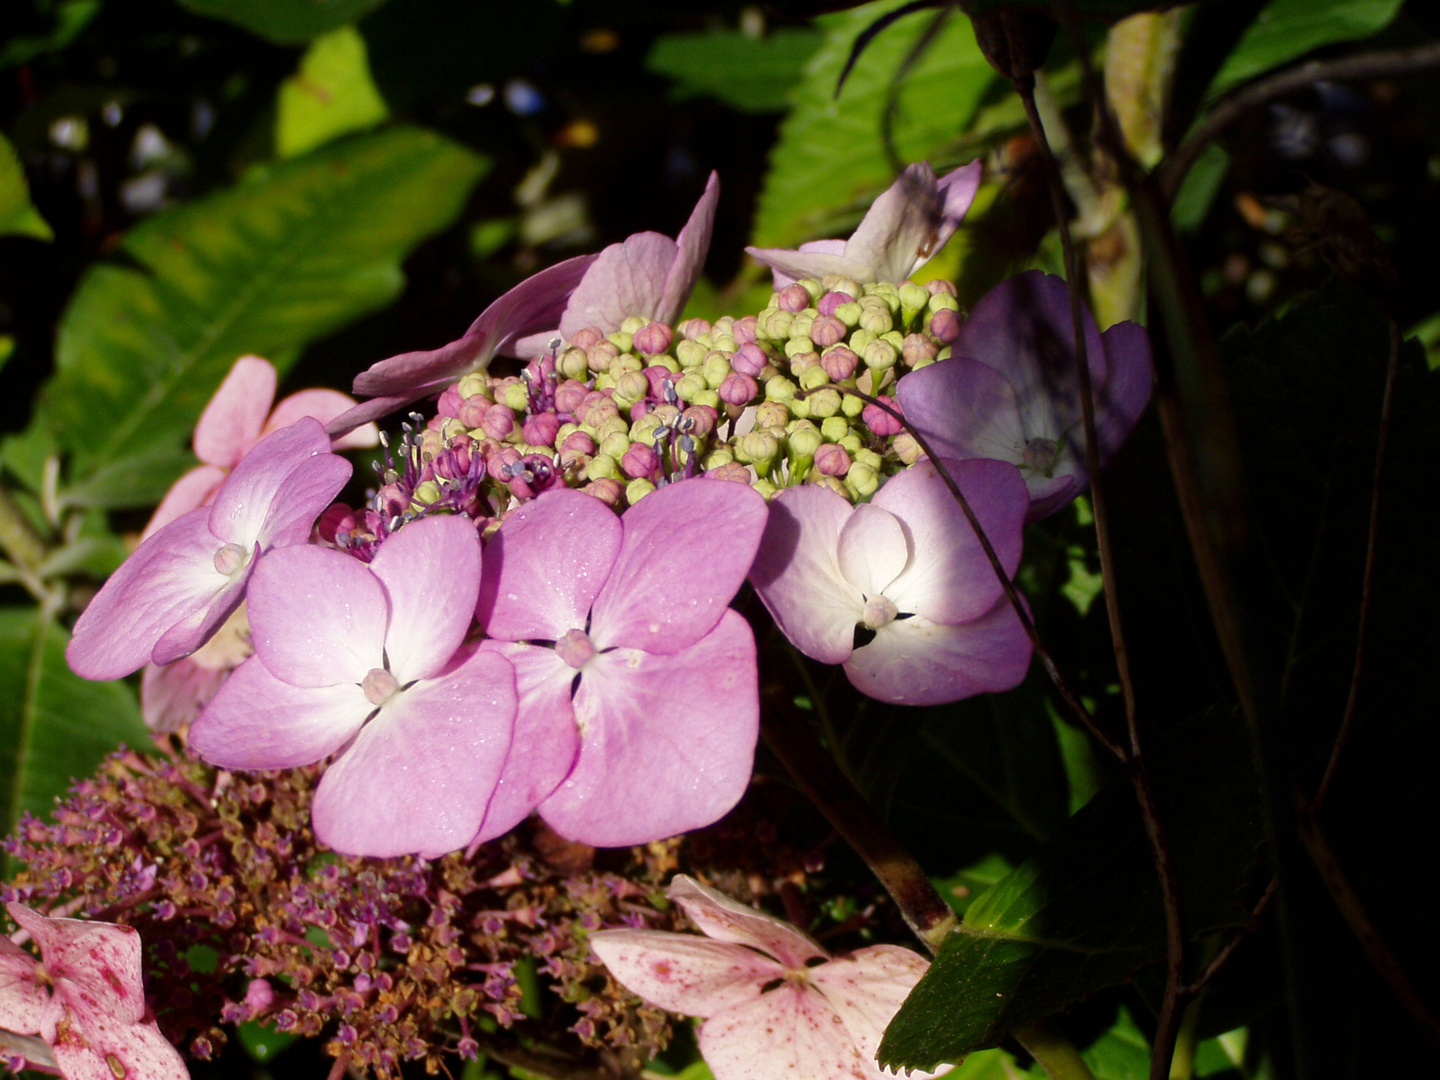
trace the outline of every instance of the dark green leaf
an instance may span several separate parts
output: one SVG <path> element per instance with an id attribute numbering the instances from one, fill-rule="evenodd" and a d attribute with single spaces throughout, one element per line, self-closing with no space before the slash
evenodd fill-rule
<path id="1" fill-rule="evenodd" d="M 75 779 L 90 775 L 103 757 L 123 743 L 139 750 L 151 745 L 133 691 L 123 682 L 88 682 L 71 673 L 64 659 L 67 635 L 33 608 L 0 608 L 0 829 L 8 831 L 23 811 L 44 815 Z"/>
<path id="2" fill-rule="evenodd" d="M 1148 1041 L 1125 1009 L 1121 1007 L 1114 1025 L 1083 1051 L 1083 1058 L 1091 1070 L 1096 1080 L 1144 1080 L 1149 1075 L 1150 1049 Z"/>
<path id="3" fill-rule="evenodd" d="M 311 0 L 177 0 L 181 5 L 197 14 L 232 22 L 259 36 L 280 44 L 302 44 L 321 34 L 356 20 L 381 5 L 385 0 L 326 0 L 322 4 Z"/>
<path id="4" fill-rule="evenodd" d="M 647 69 L 676 81 L 672 92 L 679 100 L 705 94 L 743 111 L 764 112 L 785 110 L 790 89 L 798 80 L 807 61 L 815 52 L 823 36 L 816 30 L 787 27 L 757 39 L 734 30 L 717 30 L 706 33 L 665 35 L 657 39 L 645 61 Z"/>
<path id="5" fill-rule="evenodd" d="M 1403 0 L 1273 0 L 1260 13 L 1225 62 L 1209 89 L 1212 94 L 1218 94 L 1236 84 L 1288 63 L 1321 46 L 1360 39 L 1375 34 L 1391 22 L 1402 6 Z"/>
<path id="6" fill-rule="evenodd" d="M 888 1028 L 879 1059 L 887 1065 L 927 1069 L 1000 1042 L 1007 1033 L 1059 1011 L 1098 990 L 1124 981 L 1164 953 L 1164 919 L 1149 844 L 1129 783 L 1107 789 L 1078 813 L 1034 856 L 970 906 L 962 922 Z M 1245 923 L 1249 915 L 1241 894 L 1255 867 L 1259 805 L 1246 739 L 1238 717 L 1213 712 L 1186 723 L 1148 757 L 1180 883 L 1184 923 L 1191 934 Z"/>
<path id="7" fill-rule="evenodd" d="M 53 234 L 49 226 L 31 204 L 28 187 L 22 166 L 8 140 L 0 135 L 0 236 L 11 234 L 29 235 L 44 240 L 52 240 Z"/>

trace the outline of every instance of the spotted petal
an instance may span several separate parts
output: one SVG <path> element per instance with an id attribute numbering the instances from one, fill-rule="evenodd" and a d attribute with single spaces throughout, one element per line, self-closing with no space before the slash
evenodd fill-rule
<path id="1" fill-rule="evenodd" d="M 750 949 L 693 935 L 649 930 L 627 929 L 603 931 L 590 935 L 590 945 L 618 982 L 650 1003 L 679 1014 L 706 1017 L 758 998 L 764 985 L 786 974 L 781 964 Z"/>

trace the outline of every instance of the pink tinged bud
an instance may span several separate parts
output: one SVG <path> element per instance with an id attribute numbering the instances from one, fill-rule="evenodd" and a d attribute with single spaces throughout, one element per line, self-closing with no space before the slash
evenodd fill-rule
<path id="1" fill-rule="evenodd" d="M 747 467 L 739 462 L 733 461 L 708 471 L 703 474 L 705 478 L 724 481 L 736 482 L 748 485 L 752 479 L 751 473 Z"/>
<path id="2" fill-rule="evenodd" d="M 666 400 L 666 386 L 678 379 L 677 374 L 660 365 L 654 365 L 644 368 L 642 373 L 648 381 L 651 396 L 659 400 Z"/>
<path id="3" fill-rule="evenodd" d="M 381 668 L 373 668 L 367 674 L 361 684 L 362 689 L 366 698 L 372 705 L 381 706 L 399 690 L 399 683 L 391 673 Z"/>
<path id="4" fill-rule="evenodd" d="M 862 411 L 862 420 L 875 435 L 883 437 L 895 436 L 903 432 L 903 426 L 897 418 L 874 404 L 867 404 Z M 877 399 L 898 412 L 898 407 L 892 398 L 882 396 Z"/>
<path id="5" fill-rule="evenodd" d="M 245 997 L 245 1001 L 250 1010 L 252 1017 L 261 1014 L 270 1008 L 274 1001 L 275 995 L 272 987 L 266 979 L 251 979 L 247 986 Z"/>
<path id="6" fill-rule="evenodd" d="M 515 415 L 512 409 L 505 405 L 496 404 L 487 409 L 481 424 L 477 425 L 491 438 L 498 440 L 503 440 L 509 436 L 515 427 Z"/>
<path id="7" fill-rule="evenodd" d="M 898 609 L 894 602 L 884 595 L 872 596 L 866 601 L 863 611 L 861 621 L 866 628 L 872 630 L 877 630 L 893 622 L 899 614 Z"/>
<path id="8" fill-rule="evenodd" d="M 483 428 L 485 417 L 492 403 L 480 395 L 475 395 L 462 401 L 458 414 L 458 419 L 467 428 Z"/>
<path id="9" fill-rule="evenodd" d="M 931 279 L 925 286 L 931 295 L 946 295 L 954 297 L 958 295 L 956 287 L 951 281 L 940 279 Z"/>
<path id="10" fill-rule="evenodd" d="M 575 414 L 592 391 L 581 382 L 575 379 L 567 379 L 556 388 L 555 407 L 558 413 Z"/>
<path id="11" fill-rule="evenodd" d="M 690 435 L 697 439 L 703 439 L 715 430 L 719 415 L 715 409 L 707 405 L 693 405 L 686 408 L 681 415 L 679 427 L 682 433 Z"/>
<path id="12" fill-rule="evenodd" d="M 730 405 L 743 406 L 748 404 L 759 394 L 759 384 L 752 376 L 733 371 L 722 383 L 717 392 L 720 399 Z"/>
<path id="13" fill-rule="evenodd" d="M 600 478 L 585 485 L 581 490 L 585 493 L 597 499 L 606 505 L 612 507 L 617 506 L 622 498 L 624 489 L 618 481 L 610 478 Z"/>
<path id="14" fill-rule="evenodd" d="M 669 348 L 673 339 L 673 330 L 666 324 L 658 321 L 649 323 L 639 329 L 633 336 L 633 348 L 643 356 L 653 356 L 665 353 Z"/>
<path id="15" fill-rule="evenodd" d="M 524 440 L 532 446 L 551 446 L 557 437 L 561 421 L 554 413 L 545 412 L 527 417 L 522 427 Z"/>
<path id="16" fill-rule="evenodd" d="M 603 340 L 586 349 L 587 364 L 590 370 L 599 373 L 608 371 L 612 363 L 620 354 L 620 349 L 613 343 L 607 340 Z"/>
<path id="17" fill-rule="evenodd" d="M 642 443 L 633 443 L 620 460 L 620 465 L 625 474 L 633 479 L 652 478 L 658 473 L 660 461 L 658 456 L 652 448 Z"/>
<path id="18" fill-rule="evenodd" d="M 562 452 L 574 452 L 593 456 L 598 446 L 592 436 L 583 431 L 574 431 L 565 439 L 560 448 Z"/>
<path id="19" fill-rule="evenodd" d="M 816 317 L 812 323 L 809 337 L 816 345 L 825 348 L 837 344 L 846 338 L 848 330 L 844 323 L 833 315 L 822 315 Z"/>
<path id="20" fill-rule="evenodd" d="M 583 350 L 588 350 L 601 342 L 605 340 L 604 333 L 596 327 L 586 327 L 579 330 L 571 337 L 570 345 Z"/>
<path id="21" fill-rule="evenodd" d="M 685 340 L 695 340 L 700 337 L 711 333 L 712 325 L 708 320 L 699 317 L 685 320 L 677 325 L 676 330 Z"/>
<path id="22" fill-rule="evenodd" d="M 558 657 L 571 668 L 578 670 L 595 655 L 596 649 L 585 632 L 579 629 L 570 629 L 555 642 L 555 651 Z"/>
<path id="23" fill-rule="evenodd" d="M 443 418 L 458 418 L 463 400 L 456 386 L 451 385 L 441 394 L 437 406 L 437 416 Z"/>
<path id="24" fill-rule="evenodd" d="M 770 363 L 769 357 L 758 344 L 751 342 L 741 346 L 732 356 L 730 360 L 732 368 L 735 372 L 753 377 L 759 375 Z"/>
<path id="25" fill-rule="evenodd" d="M 817 308 L 820 315 L 832 316 L 840 305 L 847 303 L 855 303 L 855 298 L 850 294 L 845 292 L 831 291 L 823 295 L 818 303 Z"/>
<path id="26" fill-rule="evenodd" d="M 821 367 L 834 382 L 841 382 L 852 378 L 859 363 L 859 357 L 849 347 L 838 345 L 827 350 L 820 358 Z"/>
<path id="27" fill-rule="evenodd" d="M 228 542 L 218 549 L 214 556 L 214 567 L 219 574 L 229 577 L 246 565 L 249 560 L 251 553 L 238 545 Z"/>
<path id="28" fill-rule="evenodd" d="M 800 313 L 810 306 L 810 296 L 806 289 L 797 284 L 792 284 L 779 291 L 776 297 L 776 306 L 781 310 L 793 313 Z"/>
<path id="29" fill-rule="evenodd" d="M 933 340 L 925 335 L 917 333 L 912 333 L 903 338 L 902 355 L 907 365 L 917 366 L 935 359 L 938 354 L 939 349 Z"/>
<path id="30" fill-rule="evenodd" d="M 851 463 L 849 455 L 843 447 L 832 443 L 823 444 L 815 451 L 814 458 L 815 466 L 822 475 L 837 477 L 844 476 L 849 469 Z"/>
<path id="31" fill-rule="evenodd" d="M 963 321 L 958 312 L 947 308 L 942 308 L 931 316 L 929 327 L 929 333 L 933 337 L 947 345 L 952 343 L 959 337 Z"/>
<path id="32" fill-rule="evenodd" d="M 742 346 L 755 343 L 757 339 L 757 317 L 753 315 L 748 315 L 735 321 L 732 327 L 731 336 L 737 346 Z"/>
<path id="33" fill-rule="evenodd" d="M 1053 468 L 1058 457 L 1058 446 L 1055 441 L 1044 438 L 1036 438 L 1029 441 L 1022 452 L 1022 458 L 1024 466 L 1048 475 L 1049 471 Z"/>

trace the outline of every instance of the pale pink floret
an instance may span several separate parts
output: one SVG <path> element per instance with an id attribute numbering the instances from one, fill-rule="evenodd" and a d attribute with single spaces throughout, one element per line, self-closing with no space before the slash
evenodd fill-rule
<path id="1" fill-rule="evenodd" d="M 114 1080 L 118 1077 L 142 1077 L 146 1080 L 184 1080 L 189 1074 L 177 1050 L 162 1036 L 147 1010 L 143 992 L 140 937 L 133 928 L 93 921 L 49 918 L 17 902 L 6 905 L 11 916 L 35 941 L 41 951 L 41 961 L 0 935 L 0 1026 L 23 1035 L 38 1035 L 49 1047 L 54 1060 L 34 1062 L 54 1068 L 68 1080 Z"/>
<path id="2" fill-rule="evenodd" d="M 479 587 L 481 552 L 473 525 L 461 516 L 435 516 L 412 522 L 388 538 L 368 565 L 338 551 L 309 545 L 283 549 L 266 558 L 251 582 L 249 608 L 255 655 L 237 668 L 192 726 L 189 744 L 202 758 L 226 768 L 267 769 L 306 765 L 338 753 L 316 790 L 313 818 L 317 838 L 339 852 L 380 857 L 416 853 L 431 858 L 462 847 L 476 834 L 507 754 L 516 710 L 515 676 L 509 662 L 494 653 L 460 650 L 471 624 Z"/>
<path id="3" fill-rule="evenodd" d="M 896 704 L 929 705 L 1012 688 L 1024 679 L 1032 646 L 976 536 L 931 462 L 925 460 L 888 480 L 869 503 L 855 506 L 828 488 L 808 484 L 785 489 L 772 501 L 769 521 L 750 578 L 764 604 L 791 642 L 805 654 L 825 663 L 842 664 L 852 683 L 872 698 Z M 1017 468 L 999 461 L 948 462 L 1008 576 L 1014 574 L 1021 552 L 1021 529 L 1029 498 Z M 854 647 L 857 626 L 873 632 L 873 641 Z"/>
<path id="4" fill-rule="evenodd" d="M 763 499 L 746 485 L 710 483 L 696 479 L 662 486 L 619 517 L 596 499 L 574 490 L 554 490 L 512 512 L 489 544 L 478 612 L 489 638 L 481 647 L 505 656 L 515 665 L 520 702 L 515 742 L 479 839 L 501 835 L 535 809 L 561 836 L 599 846 L 621 846 L 659 839 L 711 823 L 733 807 L 748 785 L 758 731 L 758 690 L 754 639 L 744 619 L 727 607 L 752 561 L 767 515 Z"/>
<path id="5" fill-rule="evenodd" d="M 173 484 L 143 530 L 142 540 L 188 511 L 210 503 L 227 475 L 262 438 L 309 415 L 324 424 L 357 404 L 351 396 L 329 389 L 304 390 L 284 398 L 271 411 L 278 380 L 273 364 L 259 357 L 248 355 L 237 360 L 201 414 L 193 438 L 193 449 L 202 464 L 186 473 Z M 373 447 L 378 444 L 378 430 L 369 423 L 332 442 L 332 450 Z"/>
<path id="6" fill-rule="evenodd" d="M 199 649 L 239 605 L 256 564 L 269 550 L 307 542 L 314 520 L 340 490 L 352 471 L 348 461 L 330 452 L 330 440 L 317 420 L 308 417 L 263 439 L 236 467 L 216 494 L 213 505 L 192 510 L 150 536 L 110 578 L 78 618 L 66 655 L 72 669 L 86 679 L 112 679 L 127 675 L 147 663 L 168 664 Z"/>
<path id="7" fill-rule="evenodd" d="M 883 1080 L 897 1075 L 881 1069 L 874 1059 L 885 1028 L 928 967 L 926 959 L 898 946 L 871 946 L 835 958 L 795 927 L 749 908 L 683 874 L 675 878 L 667 893 L 708 937 L 646 930 L 608 930 L 591 934 L 591 947 L 619 982 L 649 1002 L 672 1012 L 706 1018 L 698 1033 L 700 1050 L 717 1080 L 759 1080 L 782 1075 L 793 1080 Z M 908 1074 L 921 1080 L 939 1074 L 918 1072 Z"/>
<path id="8" fill-rule="evenodd" d="M 776 290 L 802 279 L 822 280 L 828 275 L 839 275 L 861 284 L 905 281 L 944 247 L 968 212 L 980 184 L 983 166 L 977 160 L 938 179 L 928 162 L 909 165 L 896 180 L 873 204 L 849 240 L 823 240 L 802 244 L 798 250 L 746 248 L 747 252 L 761 263 L 772 268 Z"/>

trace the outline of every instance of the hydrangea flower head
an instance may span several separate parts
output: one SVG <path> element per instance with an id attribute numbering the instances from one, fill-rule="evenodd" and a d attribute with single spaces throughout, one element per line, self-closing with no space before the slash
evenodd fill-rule
<path id="1" fill-rule="evenodd" d="M 591 934 L 591 946 L 619 982 L 649 1002 L 672 1012 L 706 1018 L 698 1033 L 700 1051 L 717 1080 L 754 1080 L 781 1075 L 797 1080 L 879 1080 L 896 1076 L 880 1068 L 874 1059 L 885 1028 L 928 967 L 928 961 L 910 950 L 890 945 L 869 946 L 836 958 L 795 927 L 749 908 L 685 875 L 677 876 L 667 892 L 707 937 L 639 929 L 606 930 Z M 913 1072 L 921 1080 L 938 1074 Z"/>
<path id="2" fill-rule="evenodd" d="M 40 961 L 0 934 L 0 1026 L 23 1035 L 38 1035 L 50 1048 L 55 1066 L 66 1080 L 187 1080 L 189 1074 L 178 1052 L 160 1033 L 152 1017 L 148 1019 L 142 983 L 140 937 L 133 928 L 100 922 L 47 917 L 18 902 L 6 904 L 12 918 L 36 941 L 41 953 Z"/>
<path id="3" fill-rule="evenodd" d="M 938 179 L 928 162 L 912 164 L 876 199 L 849 240 L 823 240 L 802 244 L 798 250 L 746 248 L 748 254 L 773 269 L 777 290 L 801 279 L 822 280 L 832 274 L 861 284 L 904 281 L 943 248 L 965 217 L 979 187 L 983 165 L 977 160 Z"/>
<path id="4" fill-rule="evenodd" d="M 1089 482 L 1068 287 L 1062 278 L 1030 271 L 1005 280 L 981 299 L 961 326 L 949 359 L 907 374 L 898 381 L 896 393 L 905 415 L 943 458 L 984 458 L 1008 461 L 1022 469 L 1031 496 L 1030 521 L 1066 506 Z M 1136 323 L 1120 322 L 1101 333 L 1088 311 L 1083 312 L 1086 348 L 1092 386 L 1099 457 L 1102 464 L 1117 451 L 1147 405 L 1154 377 L 1148 334 Z"/>
<path id="5" fill-rule="evenodd" d="M 842 664 L 851 682 L 870 697 L 896 704 L 930 705 L 1012 688 L 1023 680 L 1030 659 L 1031 645 L 978 539 L 931 461 L 924 460 L 886 481 L 869 503 L 854 506 L 833 491 L 813 483 L 787 488 L 772 501 L 769 522 L 749 579 L 781 629 L 799 650 L 823 663 Z M 996 460 L 947 463 L 1009 576 L 1015 572 L 1022 551 L 1021 529 L 1029 498 L 1017 468 Z M 856 648 L 857 628 L 873 633 L 872 640 Z"/>

